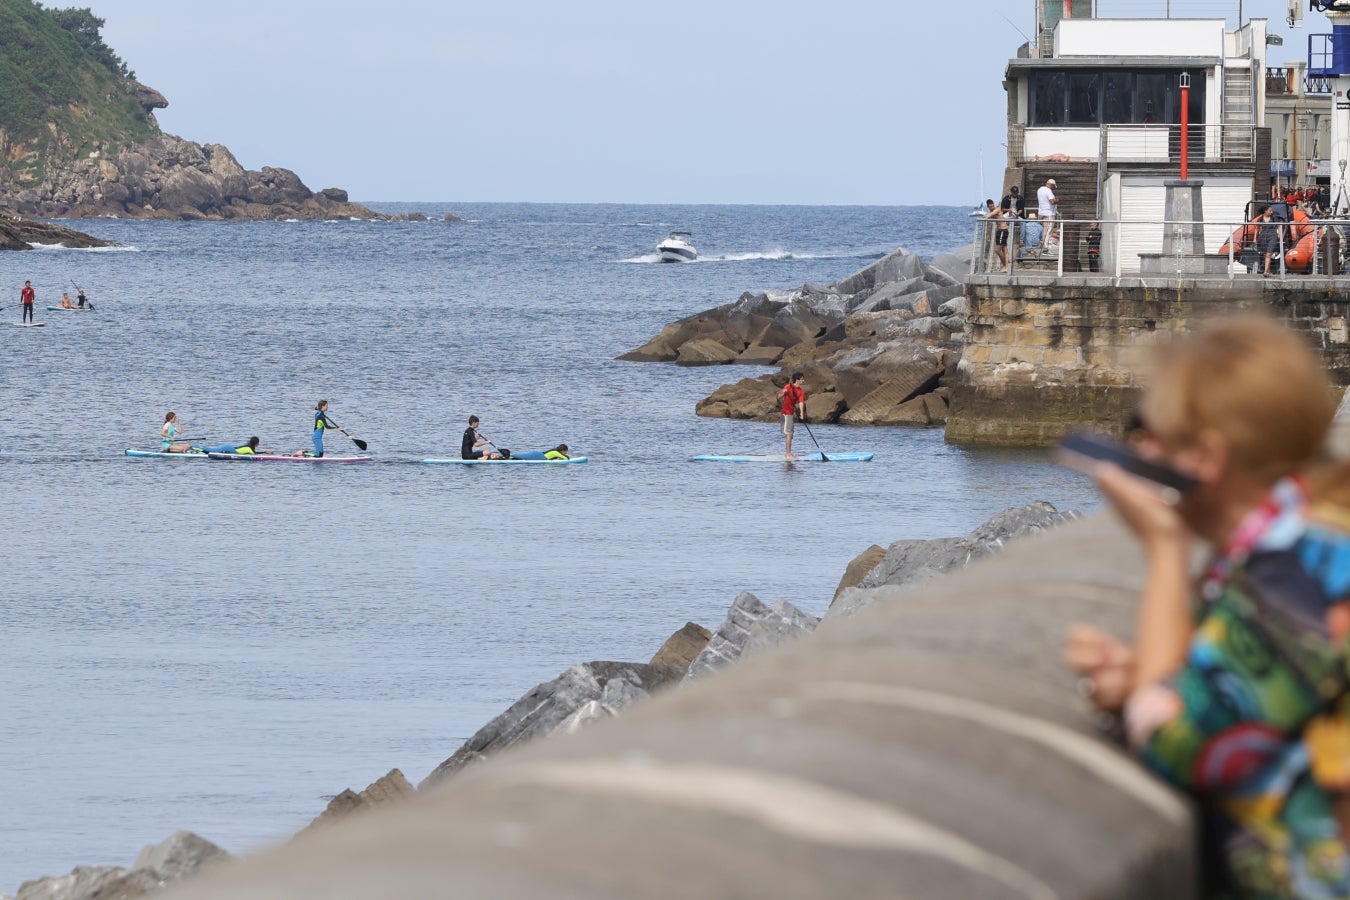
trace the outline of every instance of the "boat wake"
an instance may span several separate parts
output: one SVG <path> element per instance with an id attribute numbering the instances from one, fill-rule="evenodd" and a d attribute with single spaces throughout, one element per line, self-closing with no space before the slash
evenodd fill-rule
<path id="1" fill-rule="evenodd" d="M 781 249 L 765 250 L 717 255 L 703 256 L 686 264 L 721 263 L 759 261 L 782 261 L 848 259 L 881 259 L 885 254 L 872 251 L 863 252 L 851 251 L 812 253 L 806 252 L 797 252 Z M 658 264 L 662 262 L 659 253 L 649 253 L 617 261 L 621 263 L 632 264 Z"/>

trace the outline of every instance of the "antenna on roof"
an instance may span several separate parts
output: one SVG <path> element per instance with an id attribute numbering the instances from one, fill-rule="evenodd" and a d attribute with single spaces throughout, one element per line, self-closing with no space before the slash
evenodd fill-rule
<path id="1" fill-rule="evenodd" d="M 1002 18 L 1022 36 L 1026 41 L 1030 42 L 1031 38 L 1010 19 L 1005 15 L 1000 14 Z M 1298 2 L 1298 0 L 1290 0 L 1291 3 Z"/>

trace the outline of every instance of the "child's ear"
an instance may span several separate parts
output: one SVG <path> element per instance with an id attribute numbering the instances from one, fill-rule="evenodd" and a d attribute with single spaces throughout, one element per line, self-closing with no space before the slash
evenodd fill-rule
<path id="1" fill-rule="evenodd" d="M 1332 641 L 1337 644 L 1343 644 L 1350 633 L 1350 601 L 1346 601 L 1335 604 L 1327 611 L 1325 619 L 1327 628 Z"/>

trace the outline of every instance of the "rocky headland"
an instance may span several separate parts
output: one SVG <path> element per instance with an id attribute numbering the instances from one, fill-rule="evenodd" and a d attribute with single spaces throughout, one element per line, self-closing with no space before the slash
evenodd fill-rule
<path id="1" fill-rule="evenodd" d="M 792 371 L 803 371 L 807 393 L 806 414 L 809 421 L 862 425 L 942 425 L 947 418 L 948 396 L 945 380 L 954 375 L 966 323 L 962 280 L 969 259 L 959 254 L 939 256 L 930 263 L 902 248 L 840 281 L 827 285 L 806 284 L 795 290 L 743 294 L 738 300 L 669 324 L 646 344 L 618 357 L 633 362 L 672 362 L 684 366 L 747 365 L 780 367 L 779 373 L 746 378 L 720 388 L 695 406 L 697 414 L 709 417 L 771 421 L 777 414 L 776 393 Z"/>
<path id="2" fill-rule="evenodd" d="M 169 106 L 164 94 L 139 82 L 126 64 L 103 42 L 100 32 L 104 22 L 87 9 L 50 9 L 30 0 L 0 0 L 0 135 L 0 207 L 31 218 L 100 217 L 188 220 L 383 219 L 398 218 L 425 220 L 422 214 L 388 216 L 351 201 L 341 188 L 309 189 L 295 172 L 284 168 L 245 169 L 224 145 L 198 143 L 162 132 L 153 111 Z"/>

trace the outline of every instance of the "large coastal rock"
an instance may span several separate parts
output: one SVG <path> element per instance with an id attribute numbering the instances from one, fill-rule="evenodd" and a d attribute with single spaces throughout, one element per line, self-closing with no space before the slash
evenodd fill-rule
<path id="1" fill-rule="evenodd" d="M 161 134 L 149 140 L 124 147 L 104 146 L 67 164 L 51 163 L 41 184 L 5 190 L 0 199 L 26 215 L 46 217 L 103 217 L 166 219 L 384 219 L 389 217 L 349 201 L 346 192 L 335 188 L 312 192 L 292 170 L 265 167 L 258 171 L 246 170 L 226 147 L 218 144 L 201 145 L 172 135 Z"/>
<path id="2" fill-rule="evenodd" d="M 777 645 L 814 631 L 819 620 L 784 600 L 775 601 L 772 605 L 766 605 L 751 592 L 743 592 L 735 598 L 726 618 L 713 635 L 710 641 L 689 666 L 687 678 L 697 678 L 708 674 L 754 651 Z"/>
<path id="3" fill-rule="evenodd" d="M 58 245 L 70 248 L 112 247 L 112 243 L 75 230 L 50 223 L 30 220 L 10 213 L 0 215 L 0 250 L 31 250 L 37 245 Z"/>
<path id="4" fill-rule="evenodd" d="M 160 844 L 143 848 L 130 870 L 113 866 L 77 866 L 67 875 L 42 878 L 26 882 L 20 886 L 15 900 L 134 900 L 193 877 L 208 869 L 216 867 L 233 859 L 231 854 L 212 843 L 190 832 L 179 831 Z"/>
<path id="5" fill-rule="evenodd" d="M 415 790 L 400 770 L 395 768 L 359 792 L 347 788 L 333 798 L 322 813 L 300 832 L 301 834 L 317 827 L 325 827 L 354 813 L 385 806 L 399 802 L 415 794 Z"/>
<path id="6" fill-rule="evenodd" d="M 1075 511 L 1060 512 L 1052 503 L 1036 501 L 1023 506 L 1010 508 L 984 522 L 966 536 L 920 540 L 903 540 L 891 543 L 878 562 L 850 588 L 842 585 L 834 597 L 828 615 L 849 615 L 877 601 L 879 594 L 875 589 L 920 583 L 963 567 L 976 560 L 997 552 L 1014 539 L 1041 532 L 1078 517 Z"/>
<path id="7" fill-rule="evenodd" d="M 580 710 L 587 719 L 611 714 L 632 702 L 681 679 L 686 671 L 683 667 L 600 661 L 572 666 L 557 679 L 537 686 L 481 729 L 419 784 L 419 790 L 438 783 L 462 768 L 534 737 L 558 730 L 571 717 Z"/>
<path id="8" fill-rule="evenodd" d="M 671 323 L 646 344 L 620 356 L 620 360 L 702 366 L 736 364 L 781 367 L 778 374 L 746 378 L 718 389 L 695 406 L 701 416 L 769 421 L 779 413 L 775 395 L 794 370 L 806 375 L 808 421 L 865 425 L 934 425 L 946 421 L 946 395 L 931 396 L 951 368 L 964 330 L 963 289 L 959 279 L 902 248 L 832 286 L 808 284 L 797 290 L 744 294 L 736 301 Z M 947 268 L 960 272 L 960 264 L 952 261 Z"/>

